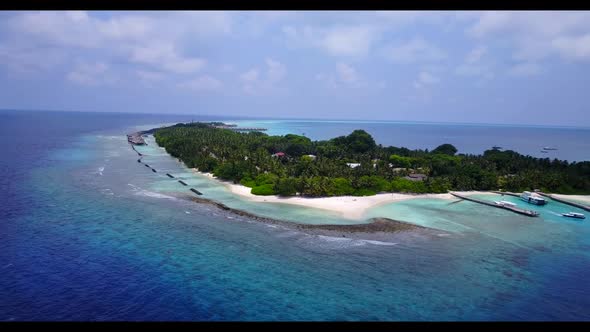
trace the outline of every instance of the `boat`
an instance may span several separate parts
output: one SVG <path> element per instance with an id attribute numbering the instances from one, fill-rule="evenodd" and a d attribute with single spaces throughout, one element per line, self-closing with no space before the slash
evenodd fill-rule
<path id="1" fill-rule="evenodd" d="M 528 191 L 524 191 L 520 196 L 521 200 L 522 200 L 531 204 L 540 205 L 545 205 L 547 202 L 543 197 L 536 193 L 532 193 Z"/>
<path id="2" fill-rule="evenodd" d="M 562 216 L 567 217 L 581 219 L 585 219 L 585 215 L 581 213 L 571 212 L 567 213 L 562 213 Z"/>
<path id="3" fill-rule="evenodd" d="M 495 201 L 495 204 L 502 206 L 512 207 L 516 207 L 516 204 L 508 201 Z"/>
<path id="4" fill-rule="evenodd" d="M 559 150 L 557 148 L 551 147 L 543 147 L 543 150 Z"/>
<path id="5" fill-rule="evenodd" d="M 542 150 L 539 152 L 544 153 L 548 153 L 548 151 Z"/>
<path id="6" fill-rule="evenodd" d="M 493 146 L 492 149 L 497 150 L 504 149 L 502 147 L 498 146 Z"/>

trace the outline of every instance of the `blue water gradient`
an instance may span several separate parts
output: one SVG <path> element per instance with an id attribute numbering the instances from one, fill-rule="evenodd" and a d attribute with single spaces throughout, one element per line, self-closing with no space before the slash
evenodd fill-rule
<path id="1" fill-rule="evenodd" d="M 384 205 L 371 211 L 374 215 L 385 214 L 441 230 L 393 235 L 387 242 L 311 235 L 280 226 L 261 223 L 181 199 L 165 188 L 161 175 L 139 166 L 123 135 L 133 127 L 187 120 L 172 116 L 26 112 L 0 113 L 0 140 L 4 143 L 0 163 L 1 198 L 0 213 L 0 320 L 590 320 L 590 229 L 587 222 L 560 218 L 551 213 L 569 209 L 553 201 L 545 207 L 540 218 L 530 218 L 467 202 L 419 199 Z M 161 156 L 161 167 L 174 167 Z"/>

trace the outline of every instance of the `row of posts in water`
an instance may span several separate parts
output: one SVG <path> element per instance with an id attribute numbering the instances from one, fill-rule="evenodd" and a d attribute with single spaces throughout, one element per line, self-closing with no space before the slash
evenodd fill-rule
<path id="1" fill-rule="evenodd" d="M 140 152 L 136 150 L 134 145 L 132 143 L 132 148 L 140 157 L 137 161 L 138 163 L 142 163 L 141 159 L 143 156 Z M 199 191 L 193 188 L 188 189 L 198 195 L 202 195 L 203 194 Z M 157 172 L 156 169 L 145 163 L 143 164 L 148 168 L 149 168 L 155 173 Z M 178 180 L 178 182 L 185 186 L 187 186 L 189 185 L 185 182 L 181 180 Z M 174 176 L 169 173 L 166 173 L 166 175 L 170 178 L 175 178 Z"/>

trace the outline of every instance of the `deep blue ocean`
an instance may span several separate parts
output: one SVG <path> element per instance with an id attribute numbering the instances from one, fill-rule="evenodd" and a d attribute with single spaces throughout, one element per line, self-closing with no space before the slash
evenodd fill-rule
<path id="1" fill-rule="evenodd" d="M 163 175 L 145 171 L 124 137 L 134 129 L 192 120 L 225 120 L 221 117 L 58 112 L 0 111 L 0 314 L 0 321 L 43 320 L 212 320 L 230 321 L 307 320 L 590 320 L 590 222 L 566 219 L 553 216 L 567 208 L 551 201 L 540 218 L 527 218 L 497 209 L 490 211 L 468 202 L 452 203 L 420 199 L 383 206 L 373 213 L 389 213 L 407 221 L 436 227 L 442 231 L 400 234 L 385 242 L 311 235 L 231 215 L 210 206 L 198 204 L 167 194 Z M 590 160 L 590 131 L 585 129 L 367 123 L 361 124 L 382 144 L 433 149 L 436 136 L 446 138 L 466 153 L 479 153 L 495 144 L 533 155 L 542 146 L 558 146 L 551 156 L 573 160 Z M 245 123 L 266 123 L 270 133 L 293 132 L 315 138 L 345 134 L 356 125 L 346 122 L 342 123 L 239 120 Z M 165 170 L 184 172 L 164 155 L 152 154 L 150 162 Z M 320 213 L 284 209 L 287 214 L 323 220 Z M 410 137 L 398 133 L 418 131 L 422 134 Z"/>

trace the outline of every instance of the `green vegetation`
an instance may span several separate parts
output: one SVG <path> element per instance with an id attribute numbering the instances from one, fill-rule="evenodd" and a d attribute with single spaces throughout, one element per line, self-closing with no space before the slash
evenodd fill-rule
<path id="1" fill-rule="evenodd" d="M 291 196 L 299 194 L 314 197 L 350 195 L 363 196 L 384 192 L 428 193 L 443 193 L 449 190 L 495 190 L 518 191 L 538 189 L 549 192 L 569 194 L 590 194 L 590 162 L 569 163 L 565 161 L 535 158 L 521 155 L 513 151 L 486 150 L 483 155 L 457 155 L 457 149 L 450 144 L 443 144 L 431 151 L 392 147 L 377 145 L 371 135 L 362 130 L 355 130 L 350 135 L 337 137 L 327 141 L 312 141 L 307 137 L 291 134 L 283 136 L 269 136 L 260 132 L 240 133 L 224 129 L 216 129 L 205 123 L 191 123 L 153 130 L 157 143 L 165 148 L 169 154 L 182 160 L 189 167 L 212 173 L 221 179 L 228 180 L 250 187 L 253 194 Z M 407 177 L 413 173 L 426 174 L 426 179 Z M 347 163 L 361 164 L 352 168 Z M 272 156 L 282 151 L 284 155 Z"/>

